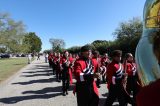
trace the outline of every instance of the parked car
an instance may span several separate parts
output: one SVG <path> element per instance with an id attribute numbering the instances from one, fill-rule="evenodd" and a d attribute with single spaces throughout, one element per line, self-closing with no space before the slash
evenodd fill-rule
<path id="1" fill-rule="evenodd" d="M 16 54 L 16 57 L 20 57 L 20 55 L 18 54 Z"/>
<path id="2" fill-rule="evenodd" d="M 26 55 L 25 54 L 21 54 L 21 57 L 26 57 Z"/>
<path id="3" fill-rule="evenodd" d="M 2 54 L 0 57 L 3 58 L 10 58 L 10 55 L 8 54 Z"/>

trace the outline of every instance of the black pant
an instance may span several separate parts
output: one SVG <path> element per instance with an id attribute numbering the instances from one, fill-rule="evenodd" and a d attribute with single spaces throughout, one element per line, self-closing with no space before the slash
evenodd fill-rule
<path id="1" fill-rule="evenodd" d="M 60 72 L 56 70 L 56 80 L 61 80 L 61 72 Z"/>
<path id="2" fill-rule="evenodd" d="M 102 75 L 102 79 L 105 84 L 106 81 L 106 76 L 104 75 Z"/>
<path id="3" fill-rule="evenodd" d="M 122 85 L 120 84 L 112 85 L 111 83 L 108 96 L 105 103 L 105 106 L 112 106 L 113 102 L 117 99 L 118 99 L 119 105 L 120 106 L 126 106 L 126 104 L 127 104 L 125 99 L 126 99 L 125 91 L 124 90 Z"/>
<path id="4" fill-rule="evenodd" d="M 97 78 L 96 84 L 98 88 L 99 86 L 100 88 L 100 83 L 101 79 Z"/>
<path id="5" fill-rule="evenodd" d="M 37 60 L 40 60 L 40 57 L 38 57 Z"/>
<path id="6" fill-rule="evenodd" d="M 98 106 L 99 102 L 99 98 L 95 93 L 93 89 L 93 84 L 88 84 L 84 82 L 78 82 L 77 84 L 76 82 L 76 87 L 77 101 L 77 105 L 80 106 Z"/>
<path id="7" fill-rule="evenodd" d="M 69 75 L 68 70 L 62 70 L 62 88 L 63 92 L 66 92 L 69 88 L 69 83 L 70 79 Z"/>
<path id="8" fill-rule="evenodd" d="M 54 74 L 55 76 L 55 72 L 56 66 L 53 62 L 52 65 L 53 76 Z"/>
<path id="9" fill-rule="evenodd" d="M 52 68 L 52 60 L 49 60 L 49 67 Z"/>
<path id="10" fill-rule="evenodd" d="M 126 90 L 130 96 L 132 90 L 133 92 L 133 94 L 134 106 L 136 105 L 136 96 L 138 92 L 137 84 L 137 80 L 136 77 L 132 76 L 129 76 L 127 80 L 127 83 Z"/>
<path id="11" fill-rule="evenodd" d="M 66 80 L 62 80 L 62 87 L 63 93 L 67 92 L 69 88 L 69 80 L 67 78 Z"/>

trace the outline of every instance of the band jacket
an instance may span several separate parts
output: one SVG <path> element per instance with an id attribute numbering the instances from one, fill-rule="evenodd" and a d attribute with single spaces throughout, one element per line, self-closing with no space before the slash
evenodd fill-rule
<path id="1" fill-rule="evenodd" d="M 97 61 L 92 60 L 92 58 L 90 64 L 92 64 L 92 67 L 88 66 L 89 65 L 85 63 L 87 62 L 82 58 L 79 58 L 75 63 L 74 70 L 74 74 L 78 84 L 76 86 L 79 84 L 79 86 L 82 86 L 78 83 L 83 83 L 83 86 L 85 83 L 85 85 L 87 84 L 92 87 L 93 87 L 93 90 L 96 95 L 99 96 L 98 89 L 94 80 L 93 75 L 97 69 L 98 67 L 97 68 L 98 64 Z M 76 87 L 75 90 L 74 92 L 76 92 Z M 85 72 L 88 71 L 87 73 Z M 87 87 L 86 89 L 88 89 Z"/>

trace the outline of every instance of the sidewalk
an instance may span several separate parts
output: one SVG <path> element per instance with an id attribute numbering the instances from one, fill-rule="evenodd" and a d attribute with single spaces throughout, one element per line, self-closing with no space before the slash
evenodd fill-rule
<path id="1" fill-rule="evenodd" d="M 72 92 L 73 88 L 73 86 L 72 85 L 69 91 L 69 95 L 65 96 L 62 96 L 61 88 L 62 84 L 55 81 L 55 76 L 52 75 L 52 71 L 49 67 L 48 63 L 45 63 L 44 61 L 44 57 L 41 57 L 41 60 L 36 60 L 22 69 L 17 73 L 6 81 L 1 84 L 0 85 L 0 106 L 75 106 L 77 105 L 76 100 L 76 96 L 74 96 Z M 103 84 L 99 90 L 100 92 L 100 106 L 104 103 L 106 96 L 107 91 L 106 86 L 106 84 Z"/>

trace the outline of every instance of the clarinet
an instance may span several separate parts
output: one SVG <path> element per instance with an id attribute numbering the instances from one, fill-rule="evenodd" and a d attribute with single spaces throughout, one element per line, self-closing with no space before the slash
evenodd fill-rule
<path id="1" fill-rule="evenodd" d="M 127 78 L 128 78 L 127 74 L 126 70 L 127 72 L 127 60 L 125 60 L 124 65 L 124 78 L 122 83 L 123 85 L 124 91 L 125 89 L 126 94 L 130 96 L 126 89 L 127 83 Z"/>
<path id="2" fill-rule="evenodd" d="M 69 67 L 70 63 L 68 56 L 66 59 L 65 65 L 66 63 L 66 67 Z"/>
<path id="3" fill-rule="evenodd" d="M 100 75 L 101 71 L 99 64 L 100 60 L 99 62 L 99 58 L 97 58 L 98 66 L 98 70 L 97 71 Z M 98 79 L 100 79 L 99 77 Z"/>

